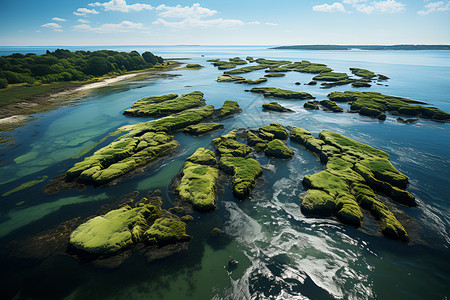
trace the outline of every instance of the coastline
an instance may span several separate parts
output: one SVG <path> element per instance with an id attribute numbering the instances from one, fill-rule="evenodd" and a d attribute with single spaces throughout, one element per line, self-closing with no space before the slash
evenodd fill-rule
<path id="1" fill-rule="evenodd" d="M 23 101 L 11 104 L 1 107 L 0 120 L 0 132 L 10 131 L 21 126 L 26 122 L 31 120 L 30 115 L 36 113 L 51 110 L 62 106 L 65 102 L 77 98 L 81 98 L 94 89 L 104 87 L 110 85 L 136 77 L 148 77 L 152 75 L 158 76 L 158 73 L 169 71 L 174 69 L 180 65 L 177 61 L 159 70 L 136 71 L 136 72 L 103 79 L 97 82 L 91 82 L 67 87 L 48 91 L 32 97 Z"/>

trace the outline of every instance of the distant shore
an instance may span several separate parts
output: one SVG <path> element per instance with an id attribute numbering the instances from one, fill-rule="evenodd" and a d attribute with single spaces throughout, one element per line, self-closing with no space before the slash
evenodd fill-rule
<path id="1" fill-rule="evenodd" d="M 282 46 L 270 48 L 268 49 L 289 50 L 344 50 L 387 50 L 423 50 L 450 50 L 450 45 L 294 45 L 290 46 Z"/>
<path id="2" fill-rule="evenodd" d="M 32 97 L 21 102 L 11 104 L 1 107 L 2 111 L 0 115 L 0 131 L 9 131 L 21 126 L 25 122 L 29 120 L 28 116 L 32 114 L 56 108 L 62 105 L 67 101 L 76 98 L 80 98 L 88 93 L 90 90 L 114 84 L 118 82 L 137 77 L 156 75 L 160 72 L 171 70 L 180 65 L 179 63 L 175 63 L 161 70 L 151 70 L 126 74 L 104 79 L 98 82 L 82 83 L 60 88 L 54 89 Z"/>

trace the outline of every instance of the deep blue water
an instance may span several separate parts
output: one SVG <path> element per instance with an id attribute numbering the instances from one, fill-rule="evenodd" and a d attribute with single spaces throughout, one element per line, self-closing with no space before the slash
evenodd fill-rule
<path id="1" fill-rule="evenodd" d="M 261 104 L 268 102 L 259 95 L 245 92 L 248 86 L 214 81 L 222 72 L 208 63 L 207 59 L 251 56 L 296 61 L 304 59 L 327 64 L 336 71 L 347 72 L 350 67 L 364 68 L 389 76 L 388 86 L 373 86 L 367 90 L 424 101 L 450 113 L 450 53 L 446 51 L 303 51 L 271 50 L 266 47 L 231 46 L 173 46 L 107 47 L 113 50 L 151 52 L 164 57 L 185 57 L 204 66 L 202 70 L 169 72 L 182 75 L 171 79 L 129 81 L 95 90 L 85 97 L 53 111 L 37 114 L 26 125 L 7 134 L 16 140 L 14 145 L 0 148 L 0 195 L 26 182 L 48 176 L 47 180 L 28 189 L 0 198 L 0 244 L 4 245 L 51 228 L 66 220 L 79 216 L 86 217 L 95 213 L 101 205 L 132 191 L 162 190 L 166 207 L 170 207 L 173 196 L 169 188 L 172 178 L 181 170 L 184 160 L 199 147 L 211 148 L 210 140 L 235 128 L 256 128 L 273 122 L 306 128 L 315 135 L 325 129 L 335 131 L 388 152 L 394 165 L 411 179 L 408 189 L 420 204 L 412 209 L 391 203 L 408 221 L 405 227 L 412 239 L 411 244 L 404 244 L 382 237 L 374 236 L 330 220 L 305 218 L 300 210 L 298 195 L 302 192 L 301 178 L 325 168 L 317 158 L 297 145 L 288 143 L 297 155 L 288 162 L 257 155 L 256 159 L 264 166 L 264 174 L 249 199 L 241 202 L 233 198 L 228 184 L 224 183 L 225 192 L 219 196 L 217 210 L 209 214 L 194 214 L 195 219 L 188 232 L 195 237 L 187 252 L 159 261 L 148 263 L 136 254 L 117 270 L 107 271 L 79 263 L 69 256 L 57 255 L 41 260 L 3 260 L 1 279 L 7 297 L 57 299 L 247 299 L 442 299 L 450 295 L 449 231 L 450 193 L 450 125 L 423 120 L 409 125 L 398 123 L 395 116 L 388 115 L 387 121 L 381 122 L 355 114 L 303 110 L 303 102 L 276 100 L 281 104 L 294 110 L 291 115 L 262 111 Z M 82 158 L 77 156 L 120 126 L 145 120 L 122 116 L 122 112 L 142 97 L 172 93 L 182 94 L 196 90 L 203 91 L 207 103 L 219 108 L 225 100 L 237 100 L 243 109 L 242 113 L 224 121 L 225 129 L 197 138 L 178 133 L 174 138 L 181 143 L 181 149 L 174 157 L 160 162 L 141 175 L 120 181 L 117 185 L 98 189 L 90 187 L 83 191 L 62 191 L 55 195 L 46 195 L 41 191 L 51 178 L 61 174 Z M 326 89 L 304 85 L 312 79 L 312 74 L 291 72 L 280 78 L 271 78 L 260 86 L 270 86 L 308 92 L 322 101 L 330 91 L 344 91 L 352 88 L 348 86 Z M 105 47 L 54 47 L 14 48 L 0 47 L 0 54 L 35 52 L 39 54 L 58 48 L 93 50 Z M 213 227 L 222 227 L 233 239 L 223 247 L 214 247 L 206 237 Z M 224 268 L 231 256 L 239 261 L 238 268 L 229 273 Z M 242 75 L 251 80 L 265 75 L 263 70 Z M 107 140 L 90 151 L 87 155 L 111 141 Z"/>

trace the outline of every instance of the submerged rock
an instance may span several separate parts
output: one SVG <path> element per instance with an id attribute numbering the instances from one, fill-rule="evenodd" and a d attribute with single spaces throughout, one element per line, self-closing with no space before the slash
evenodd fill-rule
<path id="1" fill-rule="evenodd" d="M 326 169 L 318 173 L 305 176 L 302 183 L 307 190 L 306 196 L 302 196 L 302 212 L 307 215 L 318 215 L 328 217 L 334 216 L 343 223 L 357 227 L 361 226 L 362 215 L 361 208 L 366 209 L 380 222 L 380 230 L 385 236 L 407 242 L 409 238 L 404 228 L 387 206 L 380 201 L 373 190 L 377 191 L 404 205 L 411 206 L 416 205 L 415 199 L 411 194 L 404 190 L 408 183 L 408 178 L 392 166 L 387 153 L 364 144 L 355 141 L 339 134 L 325 130 L 320 133 L 319 138 L 315 138 L 305 129 L 294 127 L 291 133 L 291 139 L 319 155 L 322 162 L 326 163 Z"/>

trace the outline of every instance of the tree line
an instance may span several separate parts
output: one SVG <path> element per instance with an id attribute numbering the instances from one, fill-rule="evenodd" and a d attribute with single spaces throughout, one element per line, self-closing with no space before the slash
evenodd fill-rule
<path id="1" fill-rule="evenodd" d="M 108 50 L 92 51 L 78 51 L 72 52 L 68 50 L 58 49 L 53 52 L 47 50 L 46 54 L 41 55 L 37 55 L 33 53 L 23 54 L 17 53 L 7 56 L 0 56 L 0 88 L 4 88 L 9 84 L 25 83 L 29 84 L 42 83 L 48 83 L 64 81 L 81 81 L 107 74 L 121 74 L 128 71 L 139 70 L 149 68 L 163 62 L 163 58 L 159 56 L 154 55 L 150 52 L 145 52 L 141 55 L 136 51 L 128 52 L 120 52 Z"/>

